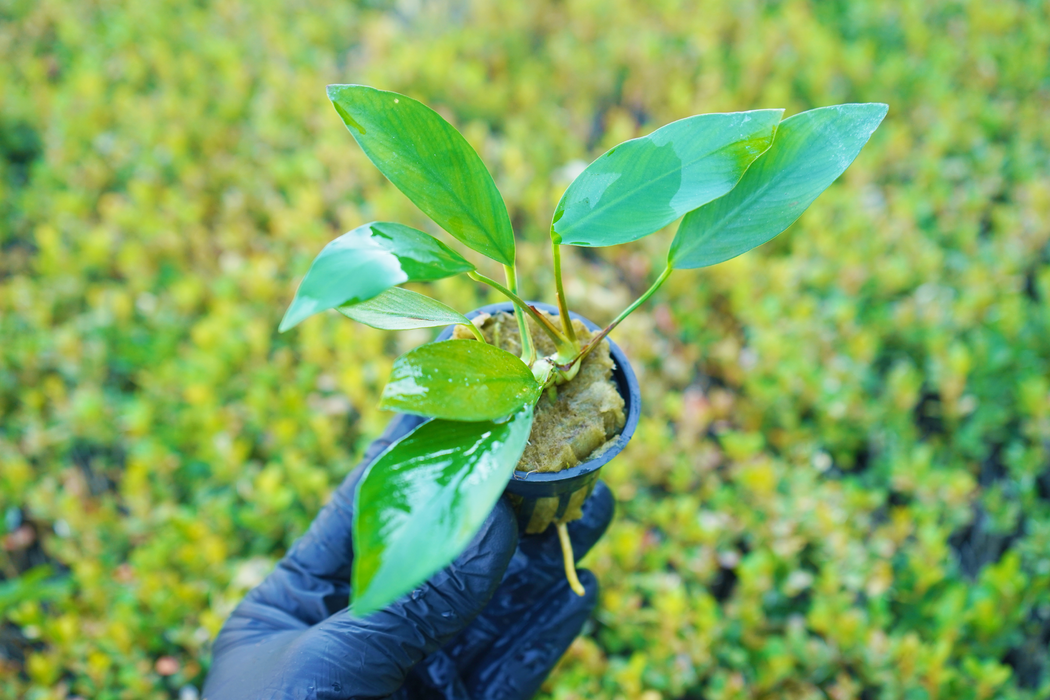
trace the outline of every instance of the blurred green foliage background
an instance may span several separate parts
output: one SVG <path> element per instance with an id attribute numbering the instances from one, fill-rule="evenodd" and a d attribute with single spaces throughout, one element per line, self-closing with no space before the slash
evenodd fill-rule
<path id="1" fill-rule="evenodd" d="M 552 301 L 546 232 L 557 197 L 582 165 L 616 143 L 693 113 L 775 107 L 795 111 L 845 101 L 887 101 L 890 115 L 853 167 L 785 234 L 756 251 L 710 270 L 675 274 L 651 304 L 615 332 L 644 382 L 644 418 L 627 452 L 603 471 L 621 504 L 614 526 L 586 563 L 604 582 L 600 610 L 544 688 L 546 698 L 804 698 L 907 699 L 1050 698 L 1050 3 L 1038 0 L 896 2 L 615 0 L 282 2 L 154 0 L 0 0 L 0 622 L 0 696 L 7 698 L 195 698 L 207 667 L 209 645 L 233 606 L 272 567 L 388 419 L 374 407 L 394 356 L 430 337 L 428 333 L 383 334 L 329 313 L 279 337 L 276 325 L 311 257 L 334 236 L 369 220 L 397 220 L 442 235 L 366 161 L 324 97 L 328 82 L 359 82 L 406 93 L 434 106 L 463 131 L 491 168 L 518 230 L 527 295 Z M 605 323 L 649 284 L 670 240 L 670 230 L 623 248 L 569 252 L 571 307 Z M 463 311 L 493 299 L 466 279 L 434 283 L 429 291 Z"/>

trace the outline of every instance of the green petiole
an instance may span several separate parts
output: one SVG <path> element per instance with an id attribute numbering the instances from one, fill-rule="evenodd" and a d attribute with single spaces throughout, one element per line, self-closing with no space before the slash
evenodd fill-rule
<path id="1" fill-rule="evenodd" d="M 554 343 L 560 355 L 564 354 L 568 355 L 574 354 L 575 350 L 565 337 L 533 308 L 513 292 L 497 282 L 475 271 L 466 273 L 474 280 L 491 286 L 509 298 L 515 305 L 517 314 L 522 312 L 530 314 L 540 327 L 544 330 Z"/>
<path id="2" fill-rule="evenodd" d="M 483 335 L 474 323 L 468 318 L 466 325 L 467 325 L 477 340 L 483 343 L 487 343 Z"/>
<path id="3" fill-rule="evenodd" d="M 536 359 L 536 350 L 532 339 L 530 330 L 525 320 L 522 309 L 515 303 L 515 316 L 518 324 L 522 347 L 521 360 L 531 367 Z M 507 285 L 510 291 L 515 294 L 517 293 L 516 271 L 514 265 L 504 265 L 505 276 L 507 281 Z"/>
<path id="4" fill-rule="evenodd" d="M 603 338 L 621 322 L 641 305 L 651 297 L 672 273 L 672 269 L 669 265 L 661 274 L 649 289 L 645 292 L 633 303 L 628 307 L 607 327 L 603 330 L 599 339 Z"/>
<path id="5" fill-rule="evenodd" d="M 668 266 L 655 281 L 652 286 L 597 335 L 592 338 L 582 349 L 578 357 L 571 362 L 559 365 L 559 369 L 565 372 L 570 370 L 573 365 L 577 364 L 613 330 L 618 325 L 642 304 L 652 296 L 666 280 L 670 275 L 673 269 Z"/>
<path id="6" fill-rule="evenodd" d="M 561 267 L 560 245 L 552 239 L 552 253 L 554 272 L 556 284 L 556 293 L 559 311 L 565 336 L 576 350 L 579 346 L 568 308 L 562 280 Z"/>
<path id="7" fill-rule="evenodd" d="M 571 380 L 575 376 L 584 357 L 606 337 L 617 326 L 655 293 L 671 274 L 673 268 L 667 267 L 647 290 L 604 329 L 580 348 L 577 342 L 571 341 L 546 318 L 541 315 L 514 292 L 476 271 L 466 273 L 473 279 L 493 287 L 509 298 L 515 304 L 515 312 L 519 322 L 519 329 L 526 340 L 523 344 L 522 360 L 532 367 L 536 359 L 536 351 L 527 330 L 523 314 L 528 312 L 555 344 L 558 353 L 553 357 L 554 365 L 563 381 Z M 563 319 L 569 318 L 563 295 L 559 290 L 559 311 Z M 513 270 L 508 274 L 509 280 L 513 280 Z M 555 250 L 559 247 L 554 243 Z"/>

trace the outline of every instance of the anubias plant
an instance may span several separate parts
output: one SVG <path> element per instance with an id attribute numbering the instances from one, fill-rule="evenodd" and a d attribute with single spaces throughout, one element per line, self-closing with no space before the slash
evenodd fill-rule
<path id="1" fill-rule="evenodd" d="M 550 232 L 560 323 L 552 321 L 518 297 L 514 234 L 506 206 L 482 160 L 460 133 L 433 110 L 407 96 L 358 85 L 331 85 L 327 94 L 354 139 L 383 174 L 442 229 L 466 246 L 503 265 L 505 284 L 483 275 L 466 259 L 429 234 L 398 223 L 372 221 L 326 244 L 307 271 L 279 327 L 282 332 L 329 308 L 377 329 L 404 329 L 463 324 L 477 337 L 428 343 L 397 358 L 379 407 L 431 418 L 377 457 L 359 483 L 354 524 L 353 613 L 362 615 L 387 605 L 451 562 L 471 540 L 507 485 L 529 439 L 535 405 L 545 388 L 572 379 L 588 352 L 660 287 L 674 270 L 701 268 L 726 261 L 766 242 L 787 228 L 853 161 L 887 113 L 885 104 L 846 104 L 813 109 L 782 120 L 782 109 L 691 116 L 616 146 L 589 165 L 566 190 L 554 212 Z M 663 271 L 647 291 L 587 343 L 579 340 L 569 319 L 562 279 L 560 246 L 606 246 L 631 242 L 656 232 L 682 217 Z M 513 302 L 522 344 L 520 358 L 488 343 L 473 322 L 449 306 L 397 285 L 434 280 L 462 273 L 499 291 Z M 550 356 L 539 357 L 524 315 L 530 315 L 558 350 Z"/>

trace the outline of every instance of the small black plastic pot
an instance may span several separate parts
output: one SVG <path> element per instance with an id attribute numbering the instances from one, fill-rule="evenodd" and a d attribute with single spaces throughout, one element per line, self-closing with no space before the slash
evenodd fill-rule
<path id="1" fill-rule="evenodd" d="M 613 443 L 596 457 L 559 472 L 528 472 L 516 470 L 506 489 L 517 509 L 521 531 L 528 533 L 542 532 L 549 524 L 562 518 L 570 506 L 570 501 L 577 492 L 585 489 L 584 498 L 592 490 L 602 467 L 622 452 L 633 435 L 639 421 L 641 405 L 639 384 L 625 353 L 613 342 L 606 337 L 615 366 L 612 377 L 624 401 L 625 425 Z M 511 301 L 483 306 L 465 315 L 472 319 L 481 314 L 513 313 L 514 307 Z M 544 303 L 530 302 L 535 307 L 554 315 L 559 315 L 558 308 Z M 594 332 L 600 328 L 588 319 L 571 312 L 570 317 L 580 321 Z M 451 337 L 454 327 L 449 325 L 436 340 L 446 340 Z"/>

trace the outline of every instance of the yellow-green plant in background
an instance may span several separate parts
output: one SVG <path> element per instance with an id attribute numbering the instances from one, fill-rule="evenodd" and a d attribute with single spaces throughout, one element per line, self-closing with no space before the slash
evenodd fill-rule
<path id="1" fill-rule="evenodd" d="M 395 220 L 442 235 L 371 166 L 331 115 L 324 84 L 369 83 L 425 100 L 458 127 L 490 166 L 518 232 L 520 265 L 539 290 L 550 289 L 547 217 L 573 175 L 609 146 L 690 114 L 786 105 L 789 114 L 829 103 L 885 101 L 893 108 L 856 165 L 783 236 L 752 254 L 665 284 L 649 312 L 626 319 L 617 338 L 643 376 L 645 415 L 630 449 L 603 471 L 621 505 L 612 529 L 586 563 L 604 582 L 599 613 L 546 686 L 550 698 L 1042 698 L 1050 694 L 1050 304 L 1050 10 L 1041 2 L 721 2 L 348 3 L 134 2 L 111 4 L 2 0 L 0 4 L 0 503 L 4 516 L 0 571 L 0 695 L 31 698 L 193 697 L 220 622 L 300 532 L 387 418 L 374 408 L 394 356 L 431 336 L 411 331 L 394 337 L 331 317 L 278 337 L 274 331 L 300 271 L 326 241 L 366 220 Z M 580 278 L 566 288 L 571 308 L 604 323 L 644 289 L 668 244 L 671 230 L 628 246 L 573 255 Z M 459 309 L 486 301 L 470 283 L 450 278 L 431 290 Z M 470 260 L 490 278 L 499 272 L 478 255 Z"/>

